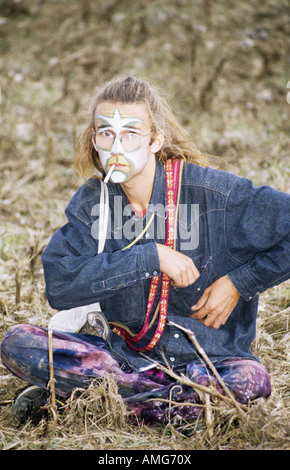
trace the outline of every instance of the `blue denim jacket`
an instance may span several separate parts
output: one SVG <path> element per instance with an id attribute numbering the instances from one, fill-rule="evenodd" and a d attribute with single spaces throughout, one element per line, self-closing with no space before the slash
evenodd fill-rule
<path id="1" fill-rule="evenodd" d="M 255 337 L 258 294 L 288 279 L 290 271 L 289 243 L 290 239 L 290 196 L 266 186 L 255 187 L 250 180 L 219 170 L 189 164 L 184 167 L 182 182 L 177 230 L 176 249 L 191 257 L 200 272 L 200 277 L 190 286 L 183 288 L 170 288 L 169 296 L 168 319 L 194 332 L 197 339 L 212 361 L 241 357 L 256 359 L 251 352 L 250 346 Z M 166 211 L 165 176 L 164 166 L 157 161 L 155 179 L 150 204 L 144 217 L 136 216 L 119 184 L 108 183 L 110 199 L 110 218 L 104 252 L 97 254 L 100 187 L 99 180 L 90 180 L 79 189 L 67 206 L 66 213 L 69 222 L 54 234 L 42 256 L 48 301 L 53 308 L 61 310 L 98 302 L 109 321 L 122 323 L 136 334 L 141 330 L 145 317 L 150 283 L 152 276 L 161 275 L 156 243 L 164 243 Z M 153 350 L 144 355 L 134 351 L 116 334 L 111 332 L 108 341 L 113 355 L 121 362 L 127 363 L 136 371 L 154 361 L 164 363 L 164 357 L 172 367 L 181 366 L 193 361 L 200 361 L 199 354 L 190 340 L 181 330 L 167 324 L 162 337 Z M 218 329 L 207 327 L 191 317 L 190 307 L 199 299 L 206 287 L 225 274 L 229 276 L 241 295 L 240 300 L 225 324 Z M 142 231 L 154 211 L 155 216 L 144 236 L 132 247 L 122 251 Z M 155 324 L 137 347 L 147 345 L 155 330 Z"/>

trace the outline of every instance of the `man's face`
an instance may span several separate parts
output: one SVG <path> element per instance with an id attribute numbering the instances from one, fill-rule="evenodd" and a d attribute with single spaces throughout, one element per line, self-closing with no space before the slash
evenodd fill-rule
<path id="1" fill-rule="evenodd" d="M 95 116 L 95 127 L 94 144 L 97 148 L 104 171 L 108 173 L 112 165 L 116 165 L 110 179 L 113 183 L 123 183 L 129 180 L 144 169 L 148 161 L 150 153 L 151 129 L 151 122 L 145 104 L 131 104 L 104 102 L 97 105 Z"/>

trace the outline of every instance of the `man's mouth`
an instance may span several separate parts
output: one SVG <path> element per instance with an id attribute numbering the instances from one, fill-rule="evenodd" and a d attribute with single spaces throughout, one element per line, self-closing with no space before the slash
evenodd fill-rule
<path id="1" fill-rule="evenodd" d="M 122 168 L 124 168 L 128 166 L 128 165 L 120 163 L 115 163 L 113 164 L 115 168 L 115 169 Z"/>

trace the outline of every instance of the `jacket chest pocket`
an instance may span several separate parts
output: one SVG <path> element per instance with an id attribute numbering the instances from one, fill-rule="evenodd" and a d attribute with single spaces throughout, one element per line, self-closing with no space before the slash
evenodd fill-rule
<path id="1" fill-rule="evenodd" d="M 190 315 L 193 313 L 190 309 L 200 298 L 204 292 L 206 288 L 210 286 L 216 279 L 214 268 L 212 262 L 212 256 L 207 258 L 202 258 L 198 260 L 194 261 L 198 270 L 199 268 L 200 275 L 196 281 L 192 284 L 186 287 L 176 289 L 178 292 L 186 314 Z"/>

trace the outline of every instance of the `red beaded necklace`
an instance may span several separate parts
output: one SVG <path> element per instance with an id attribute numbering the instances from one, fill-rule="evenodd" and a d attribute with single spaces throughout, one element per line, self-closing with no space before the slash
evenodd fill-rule
<path id="1" fill-rule="evenodd" d="M 149 318 L 151 313 L 160 279 L 160 275 L 152 278 L 149 292 L 146 315 L 144 324 L 140 332 L 134 335 L 125 327 L 117 323 L 110 323 L 111 329 L 125 340 L 128 345 L 133 349 L 137 351 L 147 351 L 153 349 L 161 337 L 165 327 L 167 315 L 170 278 L 166 275 L 162 273 L 160 300 L 154 315 L 159 312 L 158 325 L 152 338 L 146 346 L 138 348 L 134 345 L 145 337 L 153 322 L 149 323 Z M 168 159 L 165 164 L 166 186 L 167 209 L 168 213 L 166 221 L 166 236 L 165 245 L 173 249 L 175 248 L 176 237 L 175 235 L 176 231 L 177 215 L 181 184 L 183 160 L 174 160 Z"/>

